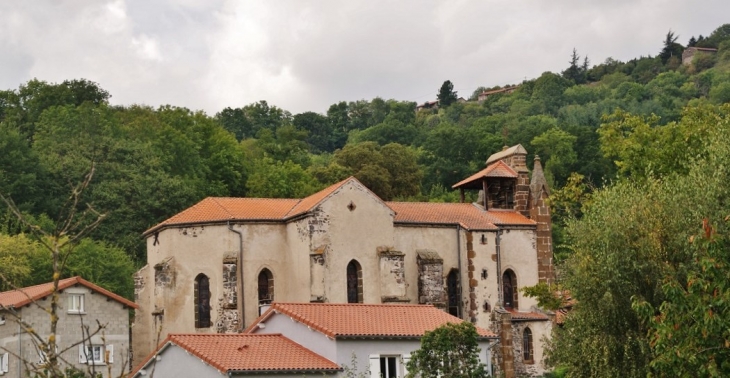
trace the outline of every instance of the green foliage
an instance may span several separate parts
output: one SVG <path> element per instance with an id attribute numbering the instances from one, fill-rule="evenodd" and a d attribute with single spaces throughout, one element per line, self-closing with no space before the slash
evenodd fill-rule
<path id="1" fill-rule="evenodd" d="M 467 377 L 471 378 L 478 377 L 485 377 L 489 375 L 484 364 L 480 362 L 479 357 L 480 349 L 477 344 L 479 336 L 474 325 L 469 322 L 464 322 L 457 324 L 449 323 L 426 333 L 421 340 L 421 348 L 412 353 L 408 366 L 408 377 L 416 376 L 426 378 L 447 377 L 452 378 Z"/>
<path id="2" fill-rule="evenodd" d="M 453 84 L 448 80 L 446 80 L 439 89 L 437 97 L 440 107 L 445 108 L 456 102 L 458 100 L 457 93 L 453 89 Z"/>
<path id="3" fill-rule="evenodd" d="M 301 166 L 290 161 L 281 162 L 270 158 L 263 158 L 255 163 L 253 170 L 247 183 L 247 192 L 250 197 L 269 198 L 302 198 L 315 192 L 321 187 L 316 180 L 306 171 Z"/>
<path id="4" fill-rule="evenodd" d="M 558 310 L 564 303 L 564 298 L 559 293 L 560 289 L 557 285 L 541 282 L 533 286 L 527 286 L 520 289 L 524 294 L 526 296 L 536 298 L 540 307 L 549 310 Z"/>
<path id="5" fill-rule="evenodd" d="M 545 166 L 545 175 L 549 182 L 562 184 L 566 181 L 572 170 L 572 166 L 576 163 L 577 157 L 573 146 L 578 138 L 566 132 L 556 128 L 553 128 L 532 139 L 531 144 L 535 148 L 535 153 L 540 155 L 546 161 Z"/>
<path id="6" fill-rule="evenodd" d="M 708 270 L 687 245 L 694 228 L 706 218 L 713 222 L 726 218 L 727 212 L 724 200 L 730 193 L 726 184 L 730 177 L 730 105 L 718 108 L 704 107 L 688 109 L 677 127 L 690 135 L 696 134 L 699 139 L 683 140 L 683 149 L 692 152 L 675 159 L 677 170 L 667 170 L 658 178 L 643 175 L 642 171 L 636 171 L 637 180 L 622 180 L 610 187 L 595 192 L 581 220 L 568 221 L 568 235 L 574 252 L 563 268 L 563 284 L 577 302 L 562 328 L 558 329 L 548 352 L 548 363 L 570 367 L 569 376 L 610 377 L 614 376 L 643 377 L 651 373 L 659 375 L 675 375 L 671 370 L 659 370 L 662 350 L 652 335 L 656 326 L 650 319 L 656 312 L 646 311 L 646 306 L 661 310 L 668 303 L 675 303 L 679 294 L 666 284 L 673 281 L 686 282 L 688 273 Z M 676 343 L 691 342 L 680 338 L 682 333 L 674 333 Z M 680 301 L 676 310 L 687 311 L 692 307 L 682 306 Z M 688 361 L 687 366 L 704 361 L 698 356 L 696 361 Z"/>
<path id="7" fill-rule="evenodd" d="M 23 287 L 28 285 L 31 281 L 31 267 L 29 262 L 29 258 L 38 248 L 35 242 L 29 239 L 23 234 L 12 236 L 0 234 L 0 291 L 4 291 L 11 290 L 15 287 Z"/>
<path id="8" fill-rule="evenodd" d="M 641 299 L 634 302 L 634 308 L 650 326 L 649 337 L 655 356 L 650 365 L 654 376 L 694 376 L 721 377 L 730 375 L 730 319 L 727 315 L 730 311 L 730 254 L 728 254 L 728 241 L 726 235 L 717 235 L 711 225 L 705 221 L 703 236 L 691 236 L 685 248 L 689 249 L 692 256 L 688 263 L 679 265 L 676 271 L 672 269 L 663 279 L 661 289 L 666 299 L 657 307 Z M 728 228 L 723 223 L 722 228 L 725 232 Z"/>

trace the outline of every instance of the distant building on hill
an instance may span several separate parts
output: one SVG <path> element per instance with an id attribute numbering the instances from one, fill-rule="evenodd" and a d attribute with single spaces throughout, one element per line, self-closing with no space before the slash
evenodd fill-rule
<path id="1" fill-rule="evenodd" d="M 714 54 L 718 52 L 716 48 L 692 47 L 688 47 L 683 51 L 682 56 L 682 65 L 690 65 L 693 61 L 694 57 L 699 54 Z"/>
<path id="2" fill-rule="evenodd" d="M 507 87 L 499 89 L 492 90 L 481 92 L 478 96 L 478 102 L 480 102 L 484 101 L 491 96 L 498 94 L 504 94 L 502 93 L 508 94 L 512 93 L 520 87 L 518 86 L 510 86 L 512 87 Z"/>

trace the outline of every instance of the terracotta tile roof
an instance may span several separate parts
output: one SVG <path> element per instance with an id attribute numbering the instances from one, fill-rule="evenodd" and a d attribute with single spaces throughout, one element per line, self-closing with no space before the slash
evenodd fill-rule
<path id="1" fill-rule="evenodd" d="M 341 370 L 337 364 L 325 358 L 279 334 L 170 334 L 155 351 L 133 370 L 131 377 L 151 363 L 152 358 L 171 345 L 175 345 L 189 352 L 224 374 L 231 372 L 259 372 L 263 373 L 284 372 L 328 372 Z"/>
<path id="2" fill-rule="evenodd" d="M 498 230 L 497 225 L 523 225 L 534 226 L 535 222 L 512 210 L 490 210 L 485 212 L 481 208 L 469 203 L 438 203 L 416 202 L 387 202 L 388 206 L 396 212 L 394 223 L 439 224 L 460 225 L 464 228 L 470 230 Z"/>
<path id="3" fill-rule="evenodd" d="M 350 177 L 337 183 L 303 199 L 292 208 L 287 214 L 287 218 L 296 216 L 307 212 L 311 210 L 324 200 L 326 198 L 346 183 L 352 180 L 358 181 L 354 177 Z"/>
<path id="4" fill-rule="evenodd" d="M 211 223 L 231 221 L 284 221 L 288 219 L 305 213 L 311 210 L 346 183 L 358 179 L 350 177 L 303 199 L 252 198 L 209 197 L 145 231 L 143 237 L 166 226 L 189 224 Z"/>
<path id="5" fill-rule="evenodd" d="M 536 312 L 520 312 L 515 310 L 509 309 L 508 312 L 511 313 L 513 321 L 530 320 L 549 320 L 548 316 L 542 313 Z"/>
<path id="6" fill-rule="evenodd" d="M 18 308 L 26 305 L 52 294 L 53 282 L 37 285 L 4 292 L 0 292 L 0 307 L 11 307 Z M 94 284 L 78 276 L 59 280 L 59 291 L 77 284 L 82 285 L 98 293 L 102 294 L 127 306 L 135 309 L 139 308 L 137 304 Z"/>
<path id="7" fill-rule="evenodd" d="M 337 338 L 359 338 L 382 337 L 405 338 L 420 338 L 426 332 L 448 323 L 461 323 L 462 320 L 430 305 L 392 304 L 344 304 L 322 303 L 279 303 L 275 302 L 263 315 L 253 322 L 245 332 L 249 333 L 256 329 L 257 325 L 277 313 L 284 314 L 299 322 L 303 323 L 330 337 Z M 479 335 L 486 338 L 497 338 L 495 334 L 488 330 L 477 327 Z"/>
<path id="8" fill-rule="evenodd" d="M 354 180 L 359 183 L 353 176 L 303 199 L 245 198 L 209 197 L 144 232 L 143 237 L 165 227 L 191 224 L 216 223 L 231 221 L 260 221 L 283 222 L 311 211 L 346 183 Z M 513 211 L 511 215 L 503 211 L 494 214 L 492 210 L 485 212 L 470 204 L 419 203 L 415 202 L 411 203 L 385 202 L 388 207 L 396 213 L 395 222 L 430 224 L 460 224 L 467 229 L 496 230 L 496 225 L 506 224 L 515 225 L 535 225 L 532 221 Z M 499 162 L 505 167 L 511 170 L 506 164 Z"/>
<path id="9" fill-rule="evenodd" d="M 472 187 L 480 189 L 482 188 L 481 180 L 488 177 L 511 178 L 518 178 L 518 173 L 501 160 L 499 160 L 480 171 L 452 186 L 452 188 L 467 187 Z"/>

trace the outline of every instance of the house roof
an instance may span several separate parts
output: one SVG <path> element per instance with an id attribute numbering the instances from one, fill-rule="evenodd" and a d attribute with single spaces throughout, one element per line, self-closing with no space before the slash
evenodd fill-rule
<path id="1" fill-rule="evenodd" d="M 526 149 L 520 144 L 507 148 L 494 154 L 490 155 L 486 162 L 487 165 L 491 164 L 491 163 L 505 158 L 512 155 L 517 154 L 522 154 L 526 155 L 527 153 Z"/>
<path id="2" fill-rule="evenodd" d="M 166 227 L 195 224 L 218 223 L 230 221 L 258 221 L 281 222 L 303 215 L 315 208 L 349 181 L 359 182 L 353 176 L 303 199 L 248 198 L 209 197 L 145 231 L 143 237 Z M 534 223 L 517 212 L 511 211 L 484 211 L 470 204 L 454 203 L 392 202 L 382 202 L 395 213 L 394 223 L 442 224 L 460 224 L 466 229 L 497 230 L 496 225 L 534 225 Z M 509 172 L 510 168 L 502 162 L 497 168 L 493 168 L 493 172 Z M 376 199 L 378 197 L 371 192 Z"/>
<path id="3" fill-rule="evenodd" d="M 205 199 L 145 231 L 143 237 L 168 226 L 188 224 L 210 223 L 232 221 L 283 221 L 305 213 L 311 210 L 319 204 L 326 198 L 347 183 L 351 181 L 359 182 L 354 177 L 350 177 L 303 199 L 254 198 L 209 197 Z"/>
<path id="4" fill-rule="evenodd" d="M 430 305 L 394 304 L 345 304 L 323 303 L 280 303 L 274 302 L 269 309 L 249 326 L 245 333 L 252 332 L 256 330 L 259 323 L 265 323 L 268 319 L 276 314 L 285 314 L 294 320 L 302 323 L 332 338 L 421 338 L 426 332 L 448 323 L 461 323 L 462 320 Z M 486 338 L 497 338 L 495 334 L 488 330 L 477 327 L 477 331 L 480 336 Z"/>
<path id="5" fill-rule="evenodd" d="M 231 372 L 245 373 L 304 372 L 328 372 L 341 370 L 337 364 L 296 343 L 280 334 L 237 334 L 170 334 L 160 345 L 157 350 L 145 358 L 143 362 L 134 369 L 131 376 L 135 375 L 152 362 L 154 357 L 173 344 L 182 348 L 224 374 Z"/>
<path id="6" fill-rule="evenodd" d="M 53 282 L 22 288 L 15 290 L 0 292 L 0 307 L 10 307 L 19 308 L 52 294 L 53 288 Z M 95 292 L 106 296 L 121 303 L 126 306 L 136 309 L 139 308 L 137 304 L 77 276 L 69 278 L 60 280 L 58 284 L 58 289 L 63 290 L 72 286 L 79 284 L 88 288 Z"/>
<path id="7" fill-rule="evenodd" d="M 493 210 L 485 211 L 481 208 L 470 203 L 440 203 L 418 202 L 388 202 L 389 206 L 396 212 L 394 223 L 431 224 L 437 224 L 460 225 L 467 230 L 497 230 L 499 225 L 523 225 L 532 226 L 536 223 L 518 212 L 511 210 Z"/>
<path id="8" fill-rule="evenodd" d="M 482 189 L 482 180 L 486 178 L 518 178 L 518 173 L 503 161 L 500 160 L 495 163 L 491 164 L 482 170 L 452 186 L 454 189 L 462 187 L 465 188 Z"/>

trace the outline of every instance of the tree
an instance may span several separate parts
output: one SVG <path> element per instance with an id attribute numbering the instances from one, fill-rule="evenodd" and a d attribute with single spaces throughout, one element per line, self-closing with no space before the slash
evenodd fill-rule
<path id="1" fill-rule="evenodd" d="M 562 76 L 566 79 L 571 81 L 576 84 L 581 84 L 585 82 L 585 73 L 587 70 L 588 63 L 587 56 L 581 67 L 580 62 L 580 57 L 577 53 L 577 51 L 574 47 L 569 64 L 569 66 L 566 70 L 562 72 Z"/>
<path id="2" fill-rule="evenodd" d="M 662 285 L 662 292 L 666 298 L 658 308 L 645 301 L 637 301 L 634 305 L 634 309 L 641 314 L 650 326 L 649 336 L 655 356 L 651 364 L 652 371 L 658 376 L 706 376 L 717 377 L 730 375 L 730 319 L 727 315 L 730 311 L 730 279 L 727 273 L 730 269 L 730 256 L 727 252 L 730 245 L 726 234 L 719 234 L 706 218 L 700 234 L 691 236 L 686 246 L 691 252 L 693 261 L 678 275 L 667 275 Z M 727 227 L 720 223 L 721 230 L 726 233 Z"/>
<path id="3" fill-rule="evenodd" d="M 695 239 L 696 226 L 706 218 L 710 224 L 723 224 L 728 214 L 725 199 L 730 193 L 727 183 L 730 174 L 730 105 L 719 107 L 700 107 L 687 110 L 680 126 L 696 131 L 697 139 L 678 137 L 684 144 L 680 151 L 690 150 L 674 159 L 685 159 L 659 176 L 644 176 L 639 170 L 636 179 L 622 180 L 611 186 L 594 192 L 582 218 L 568 222 L 567 231 L 573 253 L 561 270 L 563 285 L 577 302 L 562 327 L 557 329 L 548 351 L 548 364 L 568 366 L 570 376 L 612 377 L 616 376 L 633 377 L 686 375 L 677 372 L 719 372 L 718 376 L 727 376 L 729 367 L 724 349 L 728 338 L 705 338 L 703 332 L 726 327 L 721 321 L 722 304 L 728 279 L 716 252 L 699 252 L 688 246 L 688 240 Z M 718 305 L 717 311 L 708 312 L 708 305 Z M 686 352 L 673 346 L 688 346 Z M 685 290 L 689 298 L 680 299 Z M 677 153 L 680 148 L 668 147 Z M 706 351 L 707 346 L 718 353 Z M 682 370 L 671 370 L 680 365 Z"/>
<path id="4" fill-rule="evenodd" d="M 680 44 L 676 42 L 680 36 L 674 34 L 670 29 L 665 38 L 664 42 L 664 46 L 659 56 L 663 64 L 667 63 L 671 57 L 681 57 L 682 52 L 683 48 Z"/>
<path id="5" fill-rule="evenodd" d="M 458 100 L 457 93 L 453 89 L 453 84 L 448 80 L 446 80 L 439 89 L 437 97 L 438 102 L 440 107 L 444 108 L 454 103 Z"/>
<path id="6" fill-rule="evenodd" d="M 421 340 L 421 348 L 412 353 L 408 366 L 408 377 L 434 378 L 438 377 L 461 378 L 468 378 L 485 377 L 489 375 L 484 364 L 480 362 L 479 357 L 480 349 L 478 345 L 479 336 L 474 325 L 465 321 L 458 324 L 449 323 L 425 333 Z"/>

